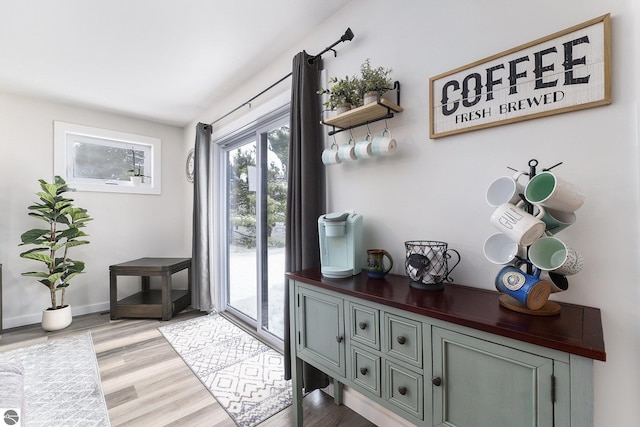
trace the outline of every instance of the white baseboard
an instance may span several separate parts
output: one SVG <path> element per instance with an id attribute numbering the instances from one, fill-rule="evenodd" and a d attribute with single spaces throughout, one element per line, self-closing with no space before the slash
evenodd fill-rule
<path id="1" fill-rule="evenodd" d="M 343 404 L 366 419 L 380 427 L 414 427 L 414 424 L 402 418 L 384 407 L 362 395 L 362 394 L 344 385 L 343 390 Z M 328 387 L 321 390 L 333 397 L 333 382 Z"/>
<path id="2" fill-rule="evenodd" d="M 41 323 L 42 319 L 42 313 L 32 314 L 24 316 L 3 319 L 3 323 L 2 325 L 3 329 L 8 329 L 16 327 Z M 110 302 L 103 303 L 84 306 L 72 306 L 72 316 L 87 314 L 105 311 L 110 311 Z"/>

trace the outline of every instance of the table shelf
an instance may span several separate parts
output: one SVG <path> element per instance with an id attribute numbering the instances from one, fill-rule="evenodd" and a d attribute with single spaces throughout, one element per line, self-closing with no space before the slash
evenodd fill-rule
<path id="1" fill-rule="evenodd" d="M 150 290 L 148 291 L 142 291 L 117 301 L 118 313 L 119 317 L 139 317 L 162 318 L 162 290 Z M 190 305 L 191 301 L 190 293 L 186 290 L 172 290 L 170 299 L 172 308 L 171 312 L 176 313 L 184 309 Z"/>

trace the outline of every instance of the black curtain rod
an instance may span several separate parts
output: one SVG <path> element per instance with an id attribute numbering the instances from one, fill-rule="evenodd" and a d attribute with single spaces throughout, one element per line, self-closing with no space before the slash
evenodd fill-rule
<path id="1" fill-rule="evenodd" d="M 247 101 L 243 103 L 234 109 L 210 123 L 209 126 L 211 126 L 227 117 L 245 106 L 250 104 L 251 102 L 270 90 L 288 78 L 293 74 L 291 72 L 286 75 L 259 93 Z M 312 63 L 317 59 L 322 57 L 323 54 L 329 51 L 333 52 L 335 57 L 337 56 L 337 52 L 332 48 L 340 43 L 345 41 L 349 41 L 353 39 L 354 35 L 351 29 L 347 27 L 347 29 L 340 39 L 316 55 L 308 60 Z"/>

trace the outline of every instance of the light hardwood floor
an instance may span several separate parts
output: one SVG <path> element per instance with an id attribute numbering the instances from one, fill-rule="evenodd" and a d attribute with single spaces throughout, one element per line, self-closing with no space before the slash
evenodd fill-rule
<path id="1" fill-rule="evenodd" d="M 159 426 L 220 427 L 236 425 L 158 331 L 158 327 L 167 323 L 159 320 L 145 319 L 127 319 L 111 321 L 107 312 L 74 317 L 73 324 L 64 330 L 55 332 L 44 332 L 38 324 L 0 331 L 0 351 L 35 344 L 51 339 L 89 330 L 92 335 L 110 419 L 112 426 L 137 426 L 152 427 Z M 345 406 L 336 406 L 330 397 L 319 391 L 314 391 L 304 398 L 305 426 L 344 426 L 357 427 L 374 425 Z M 260 427 L 278 427 L 292 425 L 290 408 L 284 410 L 262 423 Z M 176 322 L 203 315 L 198 311 L 187 310 L 175 316 L 170 322 Z"/>

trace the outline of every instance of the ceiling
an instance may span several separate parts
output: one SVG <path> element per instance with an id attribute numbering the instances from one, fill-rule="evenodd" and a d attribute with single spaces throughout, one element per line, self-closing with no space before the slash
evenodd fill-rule
<path id="1" fill-rule="evenodd" d="M 293 48 L 302 50 L 297 41 L 351 0 L 57 0 L 0 0 L 0 91 L 88 107 L 180 126 L 184 126 L 213 104 L 215 98 L 226 95 L 268 64 L 272 57 L 280 55 Z M 329 44 L 341 35 L 327 35 Z"/>

